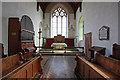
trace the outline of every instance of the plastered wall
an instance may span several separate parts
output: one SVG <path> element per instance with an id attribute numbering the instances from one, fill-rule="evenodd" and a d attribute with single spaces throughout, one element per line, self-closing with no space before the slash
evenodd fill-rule
<path id="1" fill-rule="evenodd" d="M 20 18 L 24 15 L 28 15 L 31 19 L 33 23 L 34 27 L 35 35 L 35 45 L 38 46 L 39 44 L 39 34 L 38 36 L 39 27 L 41 27 L 40 22 L 44 21 L 43 20 L 43 14 L 41 10 L 41 8 L 38 12 L 36 9 L 37 3 L 35 2 L 3 2 L 2 5 L 2 15 L 3 13 L 2 18 L 2 32 L 3 30 L 2 35 L 3 33 L 2 39 L 5 49 L 5 54 L 8 54 L 8 18 L 11 17 L 19 17 L 20 21 L 22 19 Z"/>
<path id="2" fill-rule="evenodd" d="M 89 33 L 87 32 L 92 32 L 92 45 L 94 46 L 98 46 L 105 47 L 106 49 L 106 56 L 110 56 L 108 55 L 112 54 L 112 46 L 114 43 L 118 43 L 118 3 L 116 2 L 84 2 L 82 8 L 82 12 L 79 12 L 79 9 L 76 14 L 77 16 L 76 23 L 77 29 L 75 30 L 78 30 L 78 23 L 80 18 L 80 16 L 84 16 L 84 34 Z M 102 40 L 104 41 L 99 40 L 99 29 L 104 25 L 110 27 L 110 39 L 108 40 Z M 79 45 L 77 46 L 84 46 L 84 41 L 80 42 L 79 40 L 78 43 Z M 76 33 L 77 37 L 78 35 L 78 31 Z"/>

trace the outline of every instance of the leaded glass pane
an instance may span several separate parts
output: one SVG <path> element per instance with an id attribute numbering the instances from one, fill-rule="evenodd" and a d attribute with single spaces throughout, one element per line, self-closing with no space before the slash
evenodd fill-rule
<path id="1" fill-rule="evenodd" d="M 55 10 L 54 11 L 52 14 L 52 31 L 51 29 L 52 33 L 52 37 L 56 36 L 58 34 L 63 34 L 61 35 L 66 37 L 67 35 L 67 14 L 64 9 L 63 9 L 59 7 L 60 8 L 58 8 Z"/>

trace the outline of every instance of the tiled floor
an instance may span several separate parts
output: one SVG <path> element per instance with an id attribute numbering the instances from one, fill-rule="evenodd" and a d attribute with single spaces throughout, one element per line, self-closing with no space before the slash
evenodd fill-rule
<path id="1" fill-rule="evenodd" d="M 71 79 L 69 80 L 73 79 L 71 80 L 75 79 L 74 80 L 76 79 L 75 73 L 74 75 L 74 70 L 76 65 L 75 56 L 50 56 L 48 61 L 47 62 L 44 67 L 44 71 L 42 76 L 41 77 L 41 78 L 54 79 Z"/>

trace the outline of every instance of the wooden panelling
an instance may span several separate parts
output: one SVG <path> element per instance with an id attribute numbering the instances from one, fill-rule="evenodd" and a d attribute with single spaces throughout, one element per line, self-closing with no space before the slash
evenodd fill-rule
<path id="1" fill-rule="evenodd" d="M 33 77 L 37 76 L 36 75 L 39 71 L 40 65 L 39 60 L 35 60 L 33 63 Z"/>
<path id="2" fill-rule="evenodd" d="M 33 73 L 32 64 L 33 63 L 29 64 L 25 67 L 25 70 L 28 72 L 26 73 L 27 75 L 28 80 L 33 77 Z"/>
<path id="3" fill-rule="evenodd" d="M 31 47 L 34 47 L 34 41 L 22 41 L 21 43 L 23 51 L 25 48 Z"/>
<path id="4" fill-rule="evenodd" d="M 89 48 L 93 47 L 92 46 L 92 33 L 91 32 L 86 34 L 85 35 L 85 55 L 88 60 L 91 58 L 91 51 L 90 53 Z"/>
<path id="5" fill-rule="evenodd" d="M 19 66 L 8 74 L 5 75 L 7 76 L 4 75 L 3 79 L 6 78 L 12 79 L 13 78 L 20 79 L 18 78 L 23 78 L 28 80 L 34 78 L 39 71 L 43 69 L 42 68 L 40 64 L 41 60 L 40 62 L 41 58 L 40 56 L 37 57 L 32 58 L 30 61 L 29 61 Z"/>
<path id="6" fill-rule="evenodd" d="M 19 59 L 19 55 L 18 54 L 14 54 L 16 55 L 9 56 L 5 58 L 0 59 L 2 60 L 2 67 L 3 77 L 5 75 L 15 68 L 17 67 L 15 66 L 20 65 L 18 63 Z"/>
<path id="7" fill-rule="evenodd" d="M 17 53 L 17 52 L 21 51 L 21 27 L 19 22 L 19 18 L 9 18 L 9 31 L 8 38 L 9 36 L 8 45 L 8 55 L 12 55 Z"/>
<path id="8" fill-rule="evenodd" d="M 46 46 L 52 46 L 50 45 L 54 42 L 54 38 L 47 38 L 46 41 Z"/>
<path id="9" fill-rule="evenodd" d="M 24 58 L 29 59 L 30 59 L 34 56 L 31 55 L 35 52 L 33 50 L 32 52 L 28 52 L 24 54 Z"/>
<path id="10" fill-rule="evenodd" d="M 59 35 L 55 36 L 54 37 L 54 43 L 64 43 L 65 41 L 65 36 Z"/>
<path id="11" fill-rule="evenodd" d="M 65 38 L 65 43 L 66 43 L 68 47 L 73 46 L 74 46 L 74 38 Z"/>
<path id="12" fill-rule="evenodd" d="M 9 78 L 13 79 L 11 78 L 17 78 L 15 79 L 20 78 L 26 79 L 26 74 L 27 76 L 25 68 L 23 68 L 17 72 L 12 76 Z"/>
<path id="13" fill-rule="evenodd" d="M 9 73 L 11 72 L 18 67 L 22 65 L 19 61 L 20 61 L 20 59 L 19 54 L 16 54 L 3 58 L 0 59 L 2 62 L 2 73 L 3 75 L 1 76 L 4 76 Z M 28 60 L 32 59 L 33 58 L 32 53 L 33 55 L 33 51 L 31 52 L 25 53 L 23 57 Z M 39 62 L 38 64 L 39 60 L 36 64 L 40 66 L 40 63 Z M 38 68 L 37 65 L 36 67 Z M 40 67 L 40 68 L 41 68 L 42 67 Z"/>
<path id="14" fill-rule="evenodd" d="M 120 76 L 120 61 L 109 57 L 106 57 L 97 53 L 96 54 L 96 58 L 95 56 L 96 63 L 108 70 L 119 76 Z M 119 68 L 118 69 L 118 67 L 119 67 Z"/>
<path id="15" fill-rule="evenodd" d="M 19 56 L 20 55 L 16 54 L 12 56 L 11 57 L 12 64 L 13 66 L 17 64 L 20 59 L 19 60 Z"/>
<path id="16" fill-rule="evenodd" d="M 65 38 L 65 43 L 66 43 L 68 47 L 74 46 L 74 38 Z M 46 46 L 51 46 L 52 43 L 54 43 L 54 38 L 47 38 L 46 41 Z"/>
<path id="17" fill-rule="evenodd" d="M 115 43 L 114 45 L 113 43 L 113 49 L 112 47 L 113 52 L 112 53 L 112 57 L 118 60 L 120 60 L 120 45 L 119 45 Z"/>

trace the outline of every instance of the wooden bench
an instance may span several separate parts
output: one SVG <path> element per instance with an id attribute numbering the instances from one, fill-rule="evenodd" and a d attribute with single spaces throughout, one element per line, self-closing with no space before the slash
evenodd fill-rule
<path id="1" fill-rule="evenodd" d="M 96 58 L 92 60 L 93 62 L 94 63 L 95 63 L 103 67 L 107 70 L 110 71 L 115 74 L 119 76 L 120 76 L 120 61 L 112 58 L 101 55 L 98 53 L 96 53 L 95 57 Z"/>
<path id="2" fill-rule="evenodd" d="M 89 49 L 91 57 L 90 55 L 90 62 L 92 58 L 93 60 L 95 52 L 95 51 L 99 53 L 100 54 L 105 55 L 105 52 L 106 48 L 97 46 L 94 46 L 90 48 Z"/>
<path id="3" fill-rule="evenodd" d="M 22 41 L 21 43 L 21 47 L 23 51 L 21 52 L 24 53 L 24 57 L 27 59 L 34 57 L 32 56 L 33 54 L 36 50 L 35 46 L 34 45 L 34 41 Z"/>
<path id="4" fill-rule="evenodd" d="M 77 65 L 75 69 L 75 72 L 78 77 L 80 76 L 85 79 L 89 79 L 91 80 L 96 79 L 100 80 L 98 79 L 102 80 L 100 79 L 105 80 L 109 79 L 113 80 L 117 80 L 120 79 L 120 61 L 117 61 L 113 59 L 109 58 L 99 54 L 96 54 L 95 59 L 91 61 L 95 63 L 92 63 L 88 62 L 88 61 L 79 55 L 76 57 Z"/>
<path id="5" fill-rule="evenodd" d="M 28 75 L 28 76 L 24 78 L 34 78 L 38 72 L 42 72 L 41 61 L 42 60 L 40 56 L 33 57 L 28 61 L 24 63 L 20 63 L 20 58 L 18 54 L 14 54 L 16 55 L 9 56 L 5 58 L 1 58 L 0 60 L 2 61 L 2 78 L 0 79 L 4 79 L 8 78 L 6 79 L 11 78 L 20 78 L 24 76 Z M 32 76 L 29 77 L 29 75 L 31 75 L 32 73 Z"/>
<path id="6" fill-rule="evenodd" d="M 112 51 L 112 55 L 109 56 L 118 60 L 120 60 L 120 45 L 119 45 L 115 43 L 114 45 L 113 43 Z"/>
<path id="7" fill-rule="evenodd" d="M 18 54 L 16 54 L 14 55 L 3 58 L 0 59 L 2 62 L 2 76 L 4 76 L 8 73 L 15 69 L 16 68 L 22 64 L 18 64 L 20 59 Z"/>
<path id="8" fill-rule="evenodd" d="M 10 79 L 13 78 L 21 78 L 28 79 L 35 78 L 35 77 L 39 71 L 41 74 L 42 70 L 41 63 L 41 59 L 39 55 L 38 57 L 36 57 L 31 60 L 25 64 L 24 64 L 17 69 L 16 70 L 15 72 L 17 73 L 13 74 L 9 77 Z"/>

